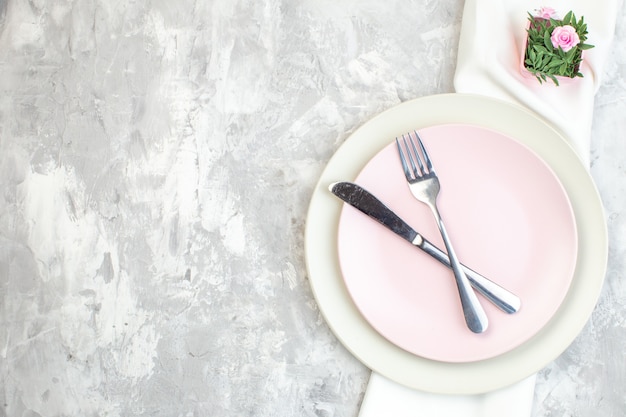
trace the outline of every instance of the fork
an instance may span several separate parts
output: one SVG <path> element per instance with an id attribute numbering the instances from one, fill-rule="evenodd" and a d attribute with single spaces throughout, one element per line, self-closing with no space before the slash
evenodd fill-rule
<path id="1" fill-rule="evenodd" d="M 416 199 L 430 207 L 435 218 L 446 248 L 456 282 L 467 327 L 474 333 L 482 333 L 488 328 L 488 319 L 479 301 L 470 284 L 454 251 L 438 209 L 436 200 L 440 190 L 440 182 L 434 170 L 433 165 L 416 130 L 414 134 L 424 159 L 423 163 L 414 140 L 410 133 L 402 136 L 404 151 L 398 138 L 396 140 L 401 163 L 411 192 Z"/>

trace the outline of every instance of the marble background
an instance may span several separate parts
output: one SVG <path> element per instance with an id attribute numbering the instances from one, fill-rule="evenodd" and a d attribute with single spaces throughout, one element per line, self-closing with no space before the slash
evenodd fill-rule
<path id="1" fill-rule="evenodd" d="M 303 252 L 304 221 L 312 189 L 330 156 L 352 131 L 374 115 L 401 102 L 425 95 L 451 92 L 463 5 L 459 0 L 282 0 L 137 1 L 0 0 L 0 416 L 356 416 L 370 372 L 341 347 L 319 313 L 307 280 Z M 610 236 L 609 270 L 599 303 L 587 326 L 568 350 L 539 374 L 532 416 L 622 416 L 626 407 L 626 270 L 626 31 L 622 7 L 605 83 L 597 95 L 592 141 L 592 170 L 605 204 Z"/>

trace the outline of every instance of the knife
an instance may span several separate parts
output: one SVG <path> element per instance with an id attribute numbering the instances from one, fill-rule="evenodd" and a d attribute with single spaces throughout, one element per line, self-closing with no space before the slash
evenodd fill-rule
<path id="1" fill-rule="evenodd" d="M 356 184 L 349 182 L 337 182 L 330 185 L 329 190 L 346 203 L 364 213 L 413 245 L 419 248 L 446 266 L 451 267 L 447 254 L 434 245 L 417 232 L 382 202 L 368 191 Z M 518 311 L 521 305 L 519 297 L 464 265 L 462 266 L 473 288 L 482 294 L 503 311 L 510 314 Z"/>

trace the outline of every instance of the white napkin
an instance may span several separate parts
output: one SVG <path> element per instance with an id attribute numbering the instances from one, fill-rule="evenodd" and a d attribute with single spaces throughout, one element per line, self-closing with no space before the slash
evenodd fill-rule
<path id="1" fill-rule="evenodd" d="M 405 387 L 394 382 L 373 371 L 360 409 L 359 417 L 507 417 L 526 417 L 530 416 L 534 391 L 535 379 L 534 375 L 512 386 L 485 394 L 477 395 L 450 395 L 426 393 Z"/>
<path id="2" fill-rule="evenodd" d="M 534 111 L 566 137 L 585 163 L 589 165 L 589 144 L 595 94 L 600 86 L 604 65 L 610 51 L 619 4 L 619 0 L 552 0 L 549 4 L 534 0 L 467 0 L 465 4 L 454 84 L 457 92 L 481 94 L 523 105 Z M 541 84 L 533 77 L 525 77 L 519 69 L 525 45 L 527 20 L 527 12 L 531 12 L 543 6 L 553 7 L 562 18 L 571 9 L 577 18 L 584 17 L 589 32 L 587 42 L 596 46 L 584 52 L 581 70 L 585 77 L 566 81 L 557 87 L 550 81 Z"/>
<path id="3" fill-rule="evenodd" d="M 464 10 L 455 79 L 456 92 L 480 94 L 516 103 L 531 109 L 565 136 L 588 167 L 591 126 L 595 94 L 600 85 L 604 65 L 610 50 L 620 0 L 553 0 L 549 4 L 532 0 L 466 0 Z M 481 395 L 442 395 L 417 391 L 403 386 L 373 371 L 360 410 L 359 417 L 501 417 L 529 417 L 531 413 L 535 379 L 534 375 L 508 387 Z M 533 77 L 524 76 L 519 69 L 525 43 L 528 13 L 544 6 L 552 7 L 562 16 L 572 9 L 577 18 L 584 16 L 589 31 L 587 42 L 596 46 L 584 52 L 581 70 L 585 76 L 556 86 L 549 82 L 541 84 Z"/>

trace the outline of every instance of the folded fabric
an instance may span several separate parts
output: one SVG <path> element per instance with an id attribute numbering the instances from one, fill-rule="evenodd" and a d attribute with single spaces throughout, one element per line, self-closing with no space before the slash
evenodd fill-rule
<path id="1" fill-rule="evenodd" d="M 475 395 L 451 395 L 435 394 L 417 391 L 398 384 L 372 371 L 361 407 L 359 417 L 461 417 L 489 417 L 493 416 L 520 417 L 528 417 L 531 411 L 535 380 L 534 375 L 514 385 L 487 394 Z"/>
<path id="2" fill-rule="evenodd" d="M 489 0 L 468 0 L 465 5 L 454 84 L 457 92 L 480 94 L 509 101 L 529 108 L 564 135 L 585 163 L 589 163 L 589 147 L 595 95 L 602 81 L 603 68 L 609 53 L 613 37 L 619 0 L 604 0 L 601 4 L 590 0 L 554 0 L 549 5 L 531 1 Z M 584 16 L 589 32 L 587 42 L 595 47 L 584 52 L 581 70 L 584 76 L 575 78 L 556 86 L 550 81 L 540 84 L 535 78 L 521 71 L 521 62 L 526 42 L 528 15 L 543 6 L 548 6 L 556 10 L 561 17 L 571 10 L 579 18 Z"/>
<path id="3" fill-rule="evenodd" d="M 509 0 L 466 0 L 464 10 L 454 84 L 457 92 L 485 95 L 525 106 L 551 125 L 565 137 L 588 167 L 590 158 L 589 149 L 595 95 L 601 83 L 604 65 L 610 51 L 619 4 L 619 0 L 605 0 L 601 3 L 589 0 L 556 0 L 546 5 L 535 1 Z M 533 376 L 500 390 L 479 395 L 446 395 L 421 392 L 403 386 L 373 371 L 358 417 L 381 417 L 385 416 L 404 417 L 498 417 L 504 415 L 511 417 L 529 417 L 531 413 L 535 380 Z M 550 6 L 562 15 L 571 10 L 578 18 L 584 16 L 589 32 L 587 42 L 595 46 L 585 52 L 581 71 L 585 76 L 556 86 L 549 82 L 541 83 L 521 70 L 521 62 L 526 42 L 528 15 L 544 6 Z"/>

